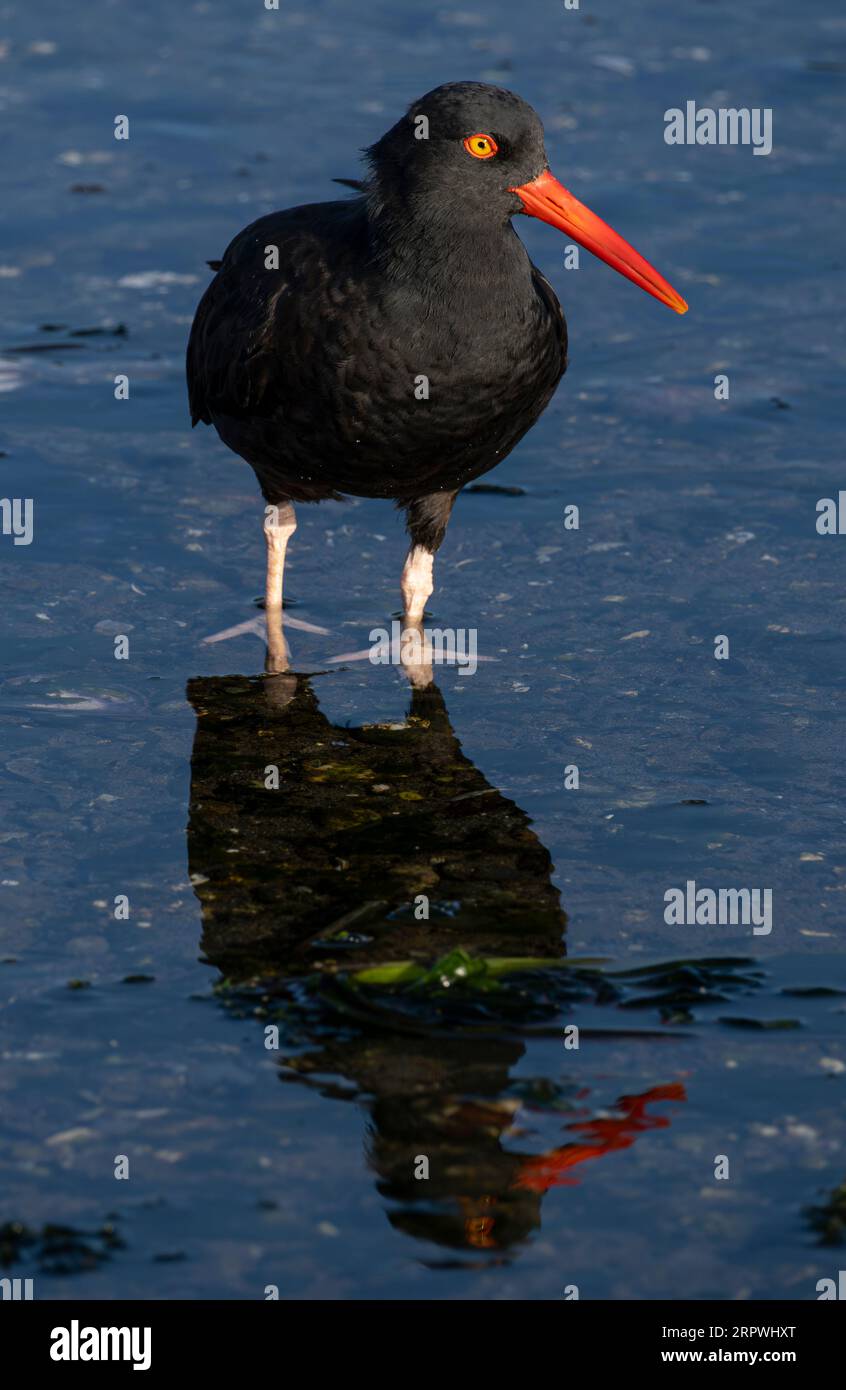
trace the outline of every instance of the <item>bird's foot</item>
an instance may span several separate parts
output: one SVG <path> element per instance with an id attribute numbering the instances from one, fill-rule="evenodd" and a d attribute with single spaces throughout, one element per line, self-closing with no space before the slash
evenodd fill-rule
<path id="1" fill-rule="evenodd" d="M 212 644 L 241 636 L 250 633 L 264 640 L 267 626 L 265 617 L 258 613 L 254 618 L 207 636 L 202 639 L 203 644 Z M 330 630 L 286 614 L 284 618 L 285 626 L 324 636 L 330 635 Z"/>
<path id="2" fill-rule="evenodd" d="M 384 640 L 364 649 L 344 653 L 327 659 L 327 665 L 369 660 L 375 665 L 385 664 L 386 656 L 393 665 L 400 665 L 413 686 L 420 688 L 432 683 L 432 645 L 420 622 L 409 622 L 407 615 L 399 635 L 399 640 L 394 640 L 386 647 Z"/>
<path id="3" fill-rule="evenodd" d="M 323 636 L 330 636 L 329 630 L 301 619 L 285 616 L 283 625 L 281 609 L 271 609 L 246 621 L 205 637 L 203 643 L 208 645 L 250 634 L 255 635 L 266 642 L 265 671 L 268 676 L 288 672 L 290 664 L 290 652 L 283 630 L 285 626 Z"/>

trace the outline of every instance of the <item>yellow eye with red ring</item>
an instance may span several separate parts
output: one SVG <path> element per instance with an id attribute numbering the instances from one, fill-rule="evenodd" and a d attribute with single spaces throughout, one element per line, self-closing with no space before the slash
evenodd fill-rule
<path id="1" fill-rule="evenodd" d="M 463 142 L 465 150 L 476 159 L 489 159 L 498 153 L 498 145 L 491 135 L 484 133 L 477 133 L 465 138 Z"/>

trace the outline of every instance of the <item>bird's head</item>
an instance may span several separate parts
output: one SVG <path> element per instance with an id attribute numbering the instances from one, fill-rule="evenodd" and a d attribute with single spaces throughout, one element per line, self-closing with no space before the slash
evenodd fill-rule
<path id="1" fill-rule="evenodd" d="M 515 213 L 524 213 L 547 222 L 680 314 L 689 307 L 671 285 L 621 237 L 579 201 L 550 173 L 542 123 L 533 108 L 512 92 L 477 82 L 442 84 L 411 105 L 406 114 L 366 153 L 372 172 L 369 188 L 375 205 L 417 220 L 478 228 L 483 223 L 506 223 Z"/>

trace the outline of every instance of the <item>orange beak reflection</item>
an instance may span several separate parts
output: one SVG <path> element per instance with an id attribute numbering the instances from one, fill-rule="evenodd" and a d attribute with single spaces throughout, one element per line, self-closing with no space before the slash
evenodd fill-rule
<path id="1" fill-rule="evenodd" d="M 523 1159 L 513 1186 L 542 1193 L 553 1187 L 577 1184 L 578 1180 L 565 1176 L 566 1171 L 582 1162 L 630 1147 L 641 1132 L 669 1127 L 670 1119 L 665 1116 L 653 1116 L 646 1113 L 646 1106 L 653 1101 L 687 1101 L 684 1084 L 675 1082 L 654 1087 L 638 1095 L 621 1097 L 613 1107 L 620 1112 L 617 1116 L 570 1124 L 567 1129 L 585 1134 L 589 1142 L 568 1144 L 540 1155 Z"/>
<path id="2" fill-rule="evenodd" d="M 688 305 L 666 280 L 618 234 L 572 195 L 547 169 L 529 183 L 511 189 L 521 200 L 527 213 L 554 226 L 644 290 L 680 314 L 687 312 Z"/>

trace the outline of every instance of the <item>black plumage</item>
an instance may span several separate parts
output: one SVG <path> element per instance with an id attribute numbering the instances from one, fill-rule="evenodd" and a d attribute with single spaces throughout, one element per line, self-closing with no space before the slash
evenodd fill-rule
<path id="1" fill-rule="evenodd" d="M 339 180 L 361 191 L 354 198 L 297 207 L 265 216 L 243 230 L 229 246 L 197 309 L 188 348 L 188 379 L 192 419 L 214 425 L 223 441 L 253 466 L 267 502 L 282 510 L 281 559 L 268 597 L 281 606 L 281 568 L 288 536 L 296 526 L 292 504 L 346 495 L 391 498 L 406 509 L 412 545 L 403 585 L 407 613 L 418 618 L 431 588 L 431 553 L 438 549 L 458 490 L 502 461 L 546 407 L 568 362 L 566 325 L 557 298 L 510 225 L 514 213 L 528 212 L 560 227 L 673 308 L 684 304 L 669 285 L 549 174 L 541 123 L 533 109 L 511 92 L 474 82 L 442 85 L 419 100 L 366 154 L 370 172 L 365 181 Z"/>
<path id="2" fill-rule="evenodd" d="M 431 497 L 430 506 L 412 508 L 412 539 L 438 541 L 426 516 L 447 515 L 456 491 L 503 460 L 545 407 L 566 365 L 566 327 L 556 298 L 510 226 L 510 215 L 523 207 L 507 185 L 527 181 L 545 166 L 542 132 L 537 115 L 515 96 L 478 84 L 452 84 L 426 96 L 368 153 L 372 173 L 360 197 L 294 208 L 259 219 L 233 239 L 198 308 L 187 353 L 192 420 L 214 424 L 222 440 L 254 467 L 267 502 L 312 501 L 345 494 L 392 498 L 405 507 Z M 468 157 L 458 138 L 484 128 L 511 151 L 494 178 L 483 162 Z M 451 196 L 464 179 L 481 184 L 468 204 Z M 430 140 L 415 140 L 414 118 L 427 114 Z"/>

